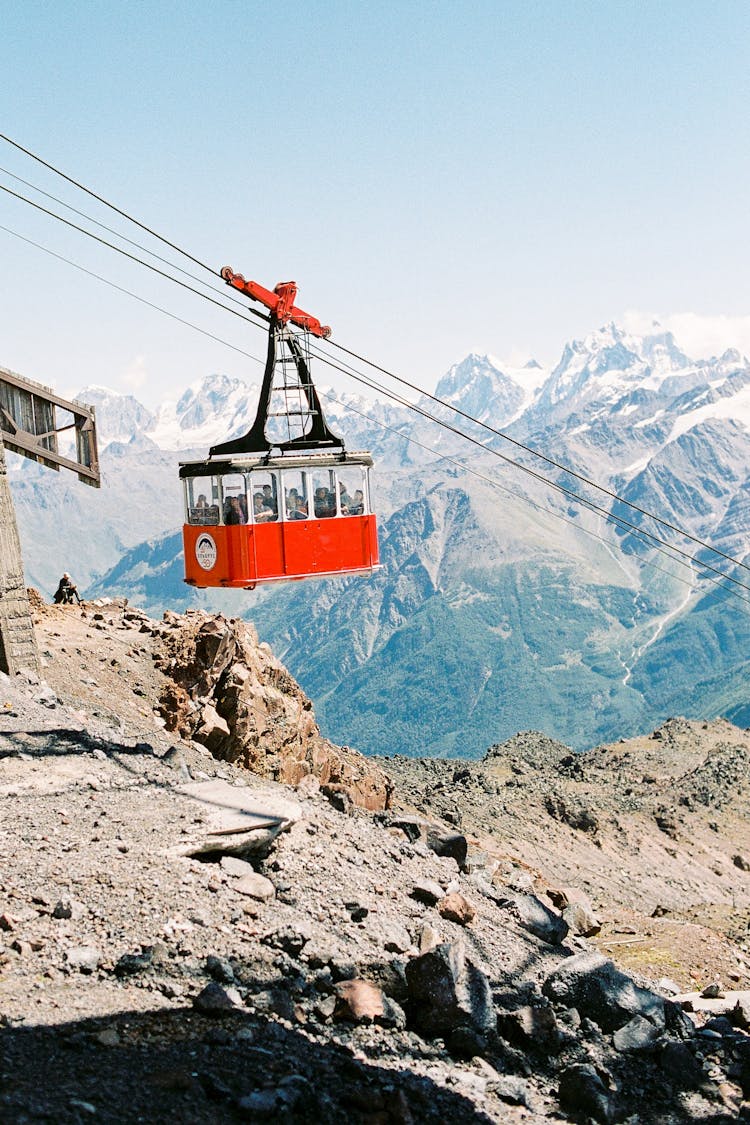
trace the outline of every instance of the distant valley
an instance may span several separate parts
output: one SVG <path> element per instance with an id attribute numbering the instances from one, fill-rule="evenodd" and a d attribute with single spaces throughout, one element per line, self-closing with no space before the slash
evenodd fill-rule
<path id="1" fill-rule="evenodd" d="M 71 570 L 90 595 L 124 595 L 150 612 L 199 606 L 249 618 L 314 700 L 322 730 L 331 738 L 371 753 L 475 757 L 522 729 L 539 729 L 579 749 L 648 730 L 671 715 L 724 716 L 750 726 L 747 684 L 750 594 L 710 585 L 697 562 L 665 556 L 659 544 L 614 527 L 592 505 L 616 514 L 743 581 L 743 573 L 576 480 L 441 407 L 439 414 L 478 438 L 482 450 L 399 406 L 347 397 L 326 407 L 352 448 L 371 448 L 376 459 L 383 568 L 374 578 L 299 584 L 251 593 L 195 592 L 182 584 L 178 460 L 204 455 L 212 442 L 245 431 L 254 415 L 257 388 L 212 375 L 154 414 L 126 396 L 94 387 L 78 396 L 97 405 L 105 486 L 98 494 L 28 463 L 10 465 L 29 582 L 49 594 L 62 569 Z M 746 562 L 750 512 L 750 363 L 734 351 L 708 362 L 689 359 L 667 333 L 635 338 L 613 325 L 567 345 L 555 369 L 510 368 L 491 357 L 471 354 L 438 383 L 438 397 Z M 567 494 L 495 457 L 493 449 L 564 486 Z"/>

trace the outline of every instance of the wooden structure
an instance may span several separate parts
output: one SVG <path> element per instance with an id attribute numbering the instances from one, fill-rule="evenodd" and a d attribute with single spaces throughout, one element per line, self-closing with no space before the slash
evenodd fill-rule
<path id="1" fill-rule="evenodd" d="M 64 399 L 49 388 L 0 367 L 0 671 L 13 675 L 23 668 L 39 672 L 39 659 L 28 596 L 24 580 L 22 554 L 5 460 L 5 447 L 56 471 L 62 468 L 75 472 L 81 482 L 99 488 L 100 482 L 94 409 L 78 402 Z"/>
<path id="2" fill-rule="evenodd" d="M 0 434 L 6 448 L 38 462 L 56 471 L 63 468 L 76 472 L 80 481 L 95 487 L 100 487 L 100 481 L 94 409 L 76 401 L 62 398 L 49 388 L 0 367 Z M 71 439 L 66 447 L 64 434 Z"/>

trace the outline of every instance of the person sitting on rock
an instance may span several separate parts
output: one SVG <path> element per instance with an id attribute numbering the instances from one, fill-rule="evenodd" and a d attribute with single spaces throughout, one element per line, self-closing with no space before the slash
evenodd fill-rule
<path id="1" fill-rule="evenodd" d="M 54 595 L 54 600 L 55 604 L 73 604 L 74 602 L 81 603 L 81 599 L 78 593 L 76 585 L 73 583 L 69 574 L 65 572 L 60 580 L 58 587 Z"/>

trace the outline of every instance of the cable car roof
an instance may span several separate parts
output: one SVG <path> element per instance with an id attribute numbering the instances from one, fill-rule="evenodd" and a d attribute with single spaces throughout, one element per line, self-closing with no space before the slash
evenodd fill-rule
<path id="1" fill-rule="evenodd" d="M 351 465 L 372 466 L 373 462 L 371 454 L 365 450 L 334 454 L 330 452 L 272 456 L 264 454 L 186 462 L 180 462 L 179 475 L 181 479 L 195 477 L 219 475 L 232 472 L 245 472 L 257 470 L 292 469 L 315 469 Z"/>

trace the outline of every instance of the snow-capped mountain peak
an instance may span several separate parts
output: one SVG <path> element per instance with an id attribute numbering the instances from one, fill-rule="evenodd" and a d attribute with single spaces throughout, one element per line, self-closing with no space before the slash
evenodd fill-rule
<path id="1" fill-rule="evenodd" d="M 438 383 L 435 393 L 437 397 L 483 421 L 492 421 L 494 425 L 506 424 L 519 416 L 530 402 L 536 389 L 544 379 L 546 372 L 536 361 L 530 366 L 517 367 L 506 364 L 491 355 L 473 352 L 451 367 Z"/>
<path id="2" fill-rule="evenodd" d="M 112 442 L 127 442 L 137 432 L 149 430 L 155 423 L 155 416 L 134 397 L 129 394 L 122 394 L 101 386 L 91 385 L 81 390 L 76 397 L 82 402 L 95 408 L 98 442 L 100 450 Z"/>
<path id="3" fill-rule="evenodd" d="M 165 402 L 159 409 L 155 425 L 149 435 L 161 449 L 182 449 L 209 446 L 245 431 L 250 427 L 257 409 L 258 387 L 224 375 L 213 374 L 191 384 L 177 402 Z"/>

